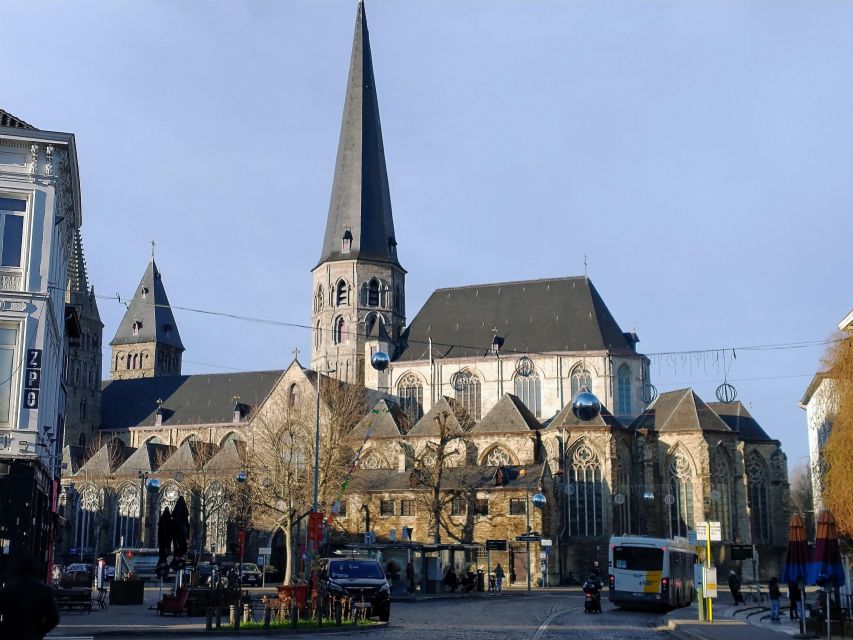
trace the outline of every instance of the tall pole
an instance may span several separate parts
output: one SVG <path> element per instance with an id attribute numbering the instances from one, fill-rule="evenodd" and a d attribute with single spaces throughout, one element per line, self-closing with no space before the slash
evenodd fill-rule
<path id="1" fill-rule="evenodd" d="M 529 495 L 529 483 L 525 481 L 526 499 L 525 503 L 526 509 L 526 535 L 528 539 L 526 543 L 527 567 L 527 591 L 531 592 L 531 557 L 530 546 L 531 544 L 529 538 L 531 530 L 530 523 L 530 512 L 529 508 L 530 504 Z"/>
<path id="2" fill-rule="evenodd" d="M 313 496 L 312 511 L 317 513 L 318 509 L 319 471 L 319 457 L 320 435 L 320 372 L 316 370 L 316 412 L 315 435 L 314 469 L 313 488 Z"/>
<path id="3" fill-rule="evenodd" d="M 706 568 L 710 569 L 711 565 L 710 522 L 706 520 Z M 707 605 L 708 622 L 713 623 L 713 611 L 712 598 L 707 596 Z M 707 586 L 705 583 L 707 580 L 707 571 L 706 573 L 706 577 L 703 581 L 703 586 L 705 589 L 705 594 L 707 595 Z"/>

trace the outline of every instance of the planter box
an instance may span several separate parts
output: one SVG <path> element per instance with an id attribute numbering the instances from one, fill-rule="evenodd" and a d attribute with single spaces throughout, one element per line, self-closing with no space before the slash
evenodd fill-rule
<path id="1" fill-rule="evenodd" d="M 121 580 L 119 581 L 113 581 L 110 585 L 109 599 L 111 605 L 134 605 L 143 604 L 144 600 L 144 580 Z"/>

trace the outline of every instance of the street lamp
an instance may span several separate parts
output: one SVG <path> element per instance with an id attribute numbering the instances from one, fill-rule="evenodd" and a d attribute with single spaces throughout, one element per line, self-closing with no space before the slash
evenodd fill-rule
<path id="1" fill-rule="evenodd" d="M 526 544 L 527 568 L 527 591 L 531 592 L 531 554 L 529 537 L 531 533 L 530 518 L 530 505 L 531 501 L 529 480 L 526 478 L 527 474 L 526 468 L 519 470 L 519 476 L 525 478 L 525 504 L 526 526 L 526 537 L 528 537 Z M 546 505 L 546 497 L 541 493 L 535 493 L 532 498 L 533 506 L 540 510 Z"/>

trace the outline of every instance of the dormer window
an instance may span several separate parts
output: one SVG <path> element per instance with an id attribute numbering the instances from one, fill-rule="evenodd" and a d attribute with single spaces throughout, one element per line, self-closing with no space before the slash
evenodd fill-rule
<path id="1" fill-rule="evenodd" d="M 350 229 L 346 229 L 342 237 L 342 245 L 341 249 L 342 253 L 349 253 L 351 250 L 351 248 L 353 237 Z"/>
<path id="2" fill-rule="evenodd" d="M 141 292 L 140 291 L 142 299 L 146 299 L 149 292 L 149 289 L 146 287 L 142 287 Z"/>
<path id="3" fill-rule="evenodd" d="M 132 329 L 132 335 L 137 336 L 140 334 L 140 331 L 142 327 L 142 323 L 140 321 L 136 320 L 133 322 Z"/>
<path id="4" fill-rule="evenodd" d="M 166 337 L 167 337 L 171 336 L 172 332 L 172 325 L 170 324 L 164 324 L 163 326 L 163 330 Z"/>
<path id="5" fill-rule="evenodd" d="M 371 307 L 379 307 L 380 288 L 379 281 L 375 278 L 370 280 L 368 287 L 367 304 Z"/>
<path id="6" fill-rule="evenodd" d="M 397 244 L 396 240 L 394 236 L 390 236 L 388 239 L 388 244 L 390 255 L 394 258 L 396 255 L 396 250 Z"/>

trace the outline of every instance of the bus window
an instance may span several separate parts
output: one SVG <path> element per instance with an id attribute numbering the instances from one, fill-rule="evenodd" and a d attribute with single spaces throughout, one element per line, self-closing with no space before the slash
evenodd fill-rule
<path id="1" fill-rule="evenodd" d="M 642 571 L 659 571 L 662 569 L 663 557 L 663 549 L 632 547 L 615 547 L 613 550 L 613 560 L 614 568 L 627 570 Z"/>

